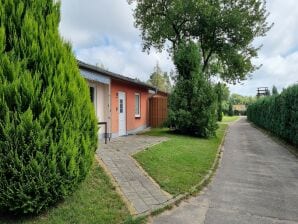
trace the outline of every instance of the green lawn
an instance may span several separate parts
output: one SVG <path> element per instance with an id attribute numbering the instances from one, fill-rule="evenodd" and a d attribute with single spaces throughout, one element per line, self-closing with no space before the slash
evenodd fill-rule
<path id="1" fill-rule="evenodd" d="M 133 156 L 149 174 L 152 177 L 158 182 L 163 189 L 173 195 L 177 195 L 183 193 L 188 192 L 203 179 L 212 166 L 216 156 L 218 148 L 221 142 L 228 124 L 219 124 L 220 127 L 217 131 L 217 137 L 206 139 L 201 139 L 199 138 L 173 134 L 168 131 L 168 129 L 155 129 L 144 134 L 155 136 L 165 136 L 169 138 L 169 140 L 137 154 Z"/>
<path id="2" fill-rule="evenodd" d="M 229 122 L 233 122 L 239 119 L 239 116 L 224 116 L 222 122 L 229 123 Z"/>
<path id="3" fill-rule="evenodd" d="M 84 183 L 80 187 L 72 196 L 68 198 L 62 203 L 51 209 L 46 213 L 36 218 L 16 219 L 0 218 L 0 224 L 8 223 L 41 224 L 94 224 L 108 224 L 131 223 L 141 223 L 141 220 L 136 221 L 132 221 L 129 212 L 124 203 L 116 192 L 109 179 L 97 162 L 95 162 L 91 172 Z"/>

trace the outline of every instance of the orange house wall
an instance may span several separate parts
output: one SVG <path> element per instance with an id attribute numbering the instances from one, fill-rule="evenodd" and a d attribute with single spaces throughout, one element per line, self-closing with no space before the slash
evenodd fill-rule
<path id="1" fill-rule="evenodd" d="M 149 120 L 148 116 L 149 112 L 149 96 L 148 89 L 140 87 L 141 86 L 133 85 L 128 83 L 122 82 L 115 80 L 111 80 L 111 103 L 112 129 L 112 133 L 118 133 L 119 127 L 118 92 L 125 92 L 126 96 L 126 130 L 129 131 L 136 129 L 149 124 Z M 136 119 L 135 114 L 135 93 L 139 93 L 141 97 L 141 117 Z"/>

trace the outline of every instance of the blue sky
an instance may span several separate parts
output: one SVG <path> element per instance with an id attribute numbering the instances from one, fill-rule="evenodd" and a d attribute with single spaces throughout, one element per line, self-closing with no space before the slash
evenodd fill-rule
<path id="1" fill-rule="evenodd" d="M 167 52 L 157 52 L 153 49 L 149 54 L 142 52 L 142 48 L 140 35 L 140 31 L 134 27 L 134 21 L 132 13 L 132 6 L 129 6 L 126 0 L 90 0 L 86 1 L 76 0 L 62 0 L 60 32 L 63 37 L 72 43 L 77 58 L 91 64 L 102 64 L 110 70 L 127 76 L 140 79 L 146 82 L 157 61 L 164 71 L 170 72 L 174 67 Z M 241 84 L 230 87 L 231 92 L 246 95 L 255 95 L 257 87 L 262 86 L 272 87 L 272 85 L 276 85 L 279 90 L 292 84 L 298 82 L 298 3 L 294 0 L 269 0 L 267 4 L 267 8 L 270 13 L 269 20 L 275 24 L 266 37 L 255 40 L 255 45 L 263 45 L 258 58 L 254 59 L 254 63 L 258 65 L 263 65 L 259 70 L 252 74 L 250 78 Z"/>

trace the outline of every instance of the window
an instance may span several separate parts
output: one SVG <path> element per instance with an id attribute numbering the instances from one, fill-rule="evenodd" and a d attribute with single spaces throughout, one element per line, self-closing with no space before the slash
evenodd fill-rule
<path id="1" fill-rule="evenodd" d="M 96 113 L 97 111 L 97 96 L 96 85 L 92 84 L 89 84 L 90 97 L 91 101 L 93 103 Z"/>
<path id="2" fill-rule="evenodd" d="M 123 113 L 123 99 L 120 99 L 120 113 Z"/>
<path id="3" fill-rule="evenodd" d="M 93 104 L 95 101 L 95 88 L 94 87 L 90 87 L 90 97 Z"/>
<path id="4" fill-rule="evenodd" d="M 140 95 L 141 94 L 137 93 L 135 95 L 135 117 L 140 117 L 141 116 L 140 109 Z"/>

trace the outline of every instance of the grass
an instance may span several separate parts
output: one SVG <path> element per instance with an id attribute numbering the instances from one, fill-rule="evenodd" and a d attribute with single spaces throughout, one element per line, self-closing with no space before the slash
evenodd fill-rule
<path id="1" fill-rule="evenodd" d="M 144 219 L 139 219 L 135 220 L 130 216 L 129 212 L 124 203 L 113 187 L 108 176 L 104 172 L 97 162 L 95 161 L 92 169 L 86 180 L 75 193 L 64 201 L 40 216 L 32 218 L 0 217 L 0 223 L 33 224 L 63 224 L 67 223 L 84 224 L 88 223 L 89 224 L 117 224 L 122 223 L 129 224 L 144 223 Z"/>
<path id="2" fill-rule="evenodd" d="M 227 127 L 227 124 L 219 124 L 219 128 L 217 131 L 217 137 L 206 139 L 202 139 L 195 137 L 186 136 L 174 134 L 167 129 L 153 129 L 152 131 L 145 133 L 146 135 L 157 136 L 165 136 L 169 138 L 169 140 L 134 155 L 134 157 L 147 172 L 152 177 L 156 180 L 163 189 L 173 195 L 176 195 L 189 192 L 191 188 L 200 183 L 211 168 L 218 152 L 218 148 L 224 136 L 225 131 Z"/>
<path id="3" fill-rule="evenodd" d="M 239 116 L 224 116 L 222 122 L 227 123 L 233 122 L 239 119 Z"/>

